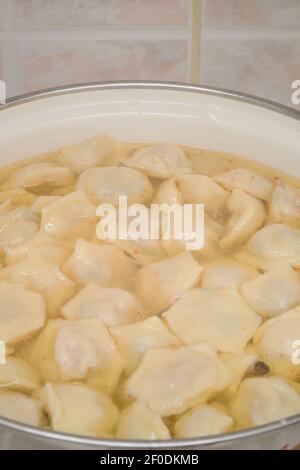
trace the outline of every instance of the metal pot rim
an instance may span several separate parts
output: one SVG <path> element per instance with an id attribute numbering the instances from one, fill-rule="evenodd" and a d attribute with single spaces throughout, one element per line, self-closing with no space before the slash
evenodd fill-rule
<path id="1" fill-rule="evenodd" d="M 0 106 L 0 111 L 34 101 L 61 95 L 91 91 L 122 89 L 148 89 L 172 91 L 192 92 L 221 97 L 253 105 L 279 113 L 300 121 L 300 112 L 290 107 L 251 95 L 224 89 L 201 85 L 172 82 L 146 81 L 113 81 L 109 82 L 101 82 L 77 84 L 63 87 L 57 87 L 21 95 L 8 99 L 6 104 Z M 0 426 L 1 426 L 47 439 L 56 440 L 81 445 L 90 445 L 97 447 L 142 449 L 161 449 L 189 447 L 223 444 L 240 439 L 261 435 L 273 431 L 282 430 L 287 427 L 300 424 L 300 414 L 261 426 L 241 431 L 199 438 L 145 441 L 135 441 L 112 439 L 102 439 L 62 433 L 38 428 L 0 417 Z"/>

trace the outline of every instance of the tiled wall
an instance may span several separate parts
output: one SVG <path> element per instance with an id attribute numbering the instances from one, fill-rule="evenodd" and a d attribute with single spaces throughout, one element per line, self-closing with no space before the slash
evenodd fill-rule
<path id="1" fill-rule="evenodd" d="M 13 95 L 43 88 L 66 84 L 101 80 L 138 79 L 181 81 L 193 81 L 255 94 L 291 105 L 291 82 L 300 78 L 300 0 L 0 0 L 0 76 L 7 82 L 8 94 Z"/>
<path id="2" fill-rule="evenodd" d="M 300 78 L 300 0 L 202 0 L 202 28 L 201 51 L 201 82 L 210 84 L 214 86 L 229 88 L 257 95 L 281 102 L 291 106 L 291 82 Z"/>

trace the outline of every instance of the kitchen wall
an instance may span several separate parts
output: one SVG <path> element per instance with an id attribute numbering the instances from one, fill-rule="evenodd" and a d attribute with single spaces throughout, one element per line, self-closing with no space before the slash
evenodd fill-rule
<path id="1" fill-rule="evenodd" d="M 103 80 L 136 79 L 182 81 L 208 84 L 255 94 L 291 105 L 291 82 L 300 78 L 300 0 L 46 0 L 0 0 L 0 77 L 6 81 L 9 96 L 48 87 L 73 83 Z"/>

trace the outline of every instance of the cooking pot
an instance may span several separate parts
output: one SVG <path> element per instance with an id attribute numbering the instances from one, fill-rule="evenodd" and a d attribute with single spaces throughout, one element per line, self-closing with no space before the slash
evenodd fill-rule
<path id="1" fill-rule="evenodd" d="M 284 106 L 250 96 L 213 88 L 185 84 L 150 82 L 104 82 L 53 89 L 9 99 L 6 105 L 0 107 L 0 165 L 10 164 L 33 155 L 55 150 L 67 145 L 77 143 L 103 132 L 110 134 L 113 138 L 126 141 L 168 142 L 203 147 L 235 154 L 258 161 L 300 178 L 300 112 Z M 209 437 L 167 441 L 127 441 L 98 439 L 71 435 L 36 428 L 0 418 L 0 449 L 138 449 L 229 449 L 271 449 L 292 448 L 300 443 L 300 413 L 299 415 L 252 429 Z"/>

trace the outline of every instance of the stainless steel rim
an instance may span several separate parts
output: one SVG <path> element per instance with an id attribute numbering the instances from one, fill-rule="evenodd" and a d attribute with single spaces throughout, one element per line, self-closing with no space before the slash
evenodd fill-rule
<path id="1" fill-rule="evenodd" d="M 114 448 L 151 449 L 160 449 L 206 446 L 218 444 L 223 444 L 283 429 L 300 423 L 300 414 L 280 421 L 242 431 L 201 438 L 147 441 L 136 441 L 100 439 L 56 432 L 41 429 L 3 418 L 0 418 L 0 426 L 46 439 L 87 446 Z M 230 90 L 216 88 L 207 86 L 169 82 L 141 81 L 119 81 L 117 82 L 101 82 L 85 84 L 79 84 L 63 87 L 53 88 L 10 98 L 5 105 L 0 106 L 0 111 L 34 101 L 61 95 L 91 91 L 122 89 L 160 89 L 168 91 L 174 91 L 191 92 L 212 95 L 243 102 L 270 110 L 300 121 L 300 111 L 268 100 Z"/>
<path id="2" fill-rule="evenodd" d="M 0 110 L 4 110 L 14 106 L 38 100 L 60 95 L 84 92 L 85 91 L 94 91 L 120 89 L 157 89 L 199 93 L 218 96 L 243 102 L 265 108 L 290 117 L 295 119 L 300 120 L 300 111 L 290 107 L 268 100 L 251 95 L 238 92 L 231 90 L 201 85 L 189 84 L 173 82 L 145 81 L 122 81 L 100 82 L 76 84 L 68 86 L 51 88 L 17 96 L 8 99 L 6 104 L 0 106 Z"/>

